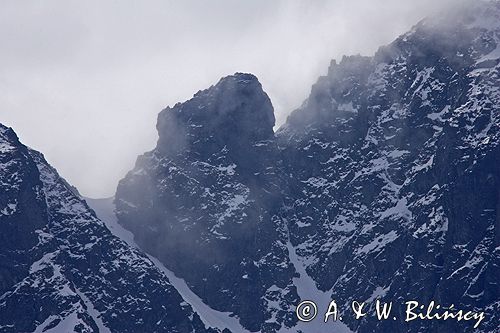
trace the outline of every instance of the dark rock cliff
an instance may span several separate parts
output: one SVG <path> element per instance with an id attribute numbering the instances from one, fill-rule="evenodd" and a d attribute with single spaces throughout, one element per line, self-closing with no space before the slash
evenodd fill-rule
<path id="1" fill-rule="evenodd" d="M 158 116 L 159 139 L 157 147 L 139 158 L 134 169 L 119 184 L 115 201 L 119 222 L 134 233 L 136 241 L 141 247 L 158 258 L 169 268 L 185 280 L 204 301 L 215 309 L 236 314 L 246 328 L 253 331 L 271 329 L 293 324 L 293 309 L 289 306 L 298 300 L 292 281 L 294 271 L 288 259 L 285 224 L 278 216 L 283 185 L 279 154 L 273 132 L 274 121 L 273 108 L 256 77 L 250 74 L 238 73 L 222 79 L 215 85 L 194 95 L 189 101 L 164 110 Z M 269 308 L 271 301 L 284 304 L 285 308 Z"/>
<path id="2" fill-rule="evenodd" d="M 113 236 L 73 188 L 67 184 L 45 160 L 41 154 L 22 145 L 12 130 L 0 124 L 0 260 L 0 332 L 40 332 L 52 329 L 57 332 L 209 332 L 191 308 L 181 297 L 166 278 L 145 255 Z"/>
<path id="3" fill-rule="evenodd" d="M 373 318 L 356 321 L 345 311 L 344 321 L 357 332 L 390 331 L 456 332 L 472 326 L 470 322 L 442 321 L 424 321 L 404 322 L 404 301 L 415 299 L 424 304 L 434 300 L 446 306 L 486 312 L 486 319 L 478 329 L 490 333 L 498 321 L 498 277 L 500 150 L 499 79 L 500 9 L 497 1 L 458 5 L 453 11 L 425 20 L 371 57 L 351 56 L 331 65 L 327 75 L 319 79 L 302 107 L 292 113 L 285 124 L 273 135 L 272 106 L 257 80 L 246 73 L 223 78 L 217 85 L 198 93 L 191 100 L 160 112 L 158 120 L 159 139 L 157 147 L 139 158 L 136 166 L 119 185 L 116 198 L 118 221 L 133 231 L 139 244 L 188 281 L 191 287 L 210 305 L 221 310 L 233 312 L 248 330 L 272 331 L 294 322 L 286 314 L 296 303 L 297 272 L 302 264 L 318 288 L 336 299 L 348 310 L 351 300 L 367 301 L 371 310 L 376 298 L 394 302 L 395 314 L 400 320 L 377 321 Z M 266 296 L 272 292 L 279 297 L 278 306 L 272 304 Z"/>

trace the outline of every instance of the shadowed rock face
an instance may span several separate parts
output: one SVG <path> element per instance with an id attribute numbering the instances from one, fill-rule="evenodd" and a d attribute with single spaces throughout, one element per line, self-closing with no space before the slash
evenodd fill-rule
<path id="1" fill-rule="evenodd" d="M 353 299 L 373 301 L 377 296 L 401 304 L 413 298 L 424 304 L 433 300 L 456 308 L 485 310 L 489 323 L 479 327 L 485 332 L 494 331 L 498 315 L 499 288 L 495 276 L 500 276 L 498 248 L 500 169 L 500 79 L 499 75 L 500 5 L 496 2 L 486 7 L 480 6 L 423 21 L 391 44 L 380 49 L 374 57 L 346 57 L 338 64 L 332 63 L 327 75 L 318 81 L 304 105 L 293 113 L 277 135 L 290 179 L 287 196 L 288 216 L 291 240 L 302 257 L 311 263 L 307 270 L 323 290 L 332 290 L 333 297 L 345 303 Z M 408 331 L 445 332 L 463 331 L 473 325 L 451 321 L 413 322 L 407 325 L 401 320 L 378 321 L 369 319 L 359 322 L 353 320 L 348 323 L 360 332 L 404 332 Z"/>
<path id="2" fill-rule="evenodd" d="M 238 73 L 222 79 L 216 85 L 198 93 L 189 101 L 164 110 L 158 116 L 159 141 L 157 147 L 139 158 L 135 168 L 120 182 L 115 200 L 119 222 L 132 231 L 138 244 L 144 249 L 159 258 L 163 263 L 186 281 L 201 298 L 215 309 L 236 314 L 248 330 L 273 329 L 293 324 L 293 311 L 291 307 L 298 299 L 292 283 L 293 268 L 288 260 L 286 227 L 279 215 L 283 186 L 278 151 L 273 132 L 274 118 L 272 104 L 254 75 Z M 269 309 L 270 302 L 283 303 L 283 307 Z"/>
<path id="3" fill-rule="evenodd" d="M 273 108 L 268 96 L 264 92 L 261 85 L 255 76 L 248 74 L 238 73 L 233 76 L 229 76 L 222 79 L 214 86 L 206 90 L 197 92 L 192 99 L 184 103 L 178 103 L 173 108 L 168 107 L 159 114 L 157 128 L 159 135 L 158 150 L 166 154 L 170 154 L 174 152 L 182 152 L 182 148 L 196 149 L 202 138 L 199 152 L 207 156 L 219 151 L 224 147 L 231 148 L 232 153 L 236 153 L 247 145 L 259 141 L 272 139 L 274 135 L 273 130 L 275 123 Z"/>
<path id="4" fill-rule="evenodd" d="M 183 300 L 167 279 L 151 262 L 145 255 L 113 236 L 73 188 L 67 184 L 45 160 L 41 154 L 22 145 L 12 130 L 0 124 L 0 325 L 0 332 L 41 332 L 52 328 L 58 332 L 207 332 L 199 317 Z"/>
<path id="5" fill-rule="evenodd" d="M 31 263 L 31 258 L 15 254 L 19 251 L 28 251 L 37 244 L 38 240 L 35 230 L 42 227 L 47 221 L 47 211 L 43 201 L 37 194 L 41 191 L 42 186 L 36 166 L 30 158 L 28 150 L 18 143 L 18 139 L 13 130 L 0 125 L 0 181 L 2 191 L 0 193 L 0 212 L 1 226 L 0 238 L 2 261 L 0 268 L 0 296 L 15 285 L 28 270 Z M 30 223 L 19 223 L 19 220 L 30 221 Z"/>
<path id="6" fill-rule="evenodd" d="M 119 184 L 115 200 L 118 221 L 133 233 L 139 246 L 176 272 L 210 308 L 208 316 L 224 316 L 212 309 L 233 313 L 247 331 L 274 332 L 318 332 L 317 326 L 297 325 L 294 312 L 300 298 L 307 299 L 324 292 L 338 302 L 344 322 L 355 332 L 467 332 L 475 323 L 454 320 L 405 322 L 403 303 L 411 299 L 427 305 L 431 300 L 456 309 L 485 311 L 485 319 L 475 332 L 496 332 L 499 319 L 500 197 L 500 1 L 480 1 L 424 21 L 371 57 L 353 56 L 331 65 L 326 76 L 320 78 L 302 107 L 294 111 L 275 135 L 273 106 L 254 75 L 239 73 L 221 79 L 217 84 L 158 114 L 159 141 L 155 149 L 139 157 L 135 167 Z M 215 332 L 204 325 L 197 314 L 146 255 L 112 235 L 77 192 L 45 160 L 43 155 L 21 144 L 12 129 L 0 125 L 0 332 L 38 332 L 46 330 L 85 332 Z M 357 322 L 347 310 L 352 300 L 367 301 L 367 311 L 373 312 L 375 299 L 393 302 L 393 313 L 399 320 L 377 321 L 373 315 Z"/>
<path id="7" fill-rule="evenodd" d="M 139 157 L 135 168 L 121 181 L 116 194 L 117 213 L 120 223 L 132 231 L 141 247 L 154 255 L 188 282 L 195 292 L 214 308 L 235 313 L 248 330 L 276 331 L 280 326 L 293 324 L 292 314 L 297 297 L 292 281 L 294 270 L 286 245 L 288 241 L 320 289 L 328 292 L 347 310 L 351 300 L 368 301 L 371 311 L 376 297 L 393 302 L 398 321 L 377 321 L 373 318 L 355 322 L 346 312 L 343 317 L 352 329 L 362 333 L 375 331 L 402 332 L 412 331 L 443 332 L 462 331 L 474 324 L 454 321 L 423 321 L 404 323 L 403 302 L 414 299 L 426 304 L 432 300 L 468 310 L 486 310 L 486 319 L 478 331 L 492 332 L 498 320 L 498 244 L 500 166 L 499 26 L 499 2 L 492 1 L 425 20 L 371 57 L 346 57 L 338 64 L 333 62 L 326 76 L 319 78 L 303 106 L 291 114 L 286 124 L 273 136 L 272 105 L 254 76 L 240 73 L 224 78 L 216 85 L 195 95 L 191 100 L 162 111 L 158 118 L 159 141 L 156 149 Z"/>

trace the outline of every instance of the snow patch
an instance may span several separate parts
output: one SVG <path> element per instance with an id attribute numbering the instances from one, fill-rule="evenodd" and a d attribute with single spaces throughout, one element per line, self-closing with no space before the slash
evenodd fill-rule
<path id="1" fill-rule="evenodd" d="M 398 238 L 398 236 L 397 232 L 393 230 L 386 234 L 377 237 L 372 241 L 368 244 L 364 246 L 356 251 L 358 255 L 361 254 L 366 254 L 372 252 L 377 252 L 381 250 L 388 244 L 392 242 Z"/>
<path id="2" fill-rule="evenodd" d="M 77 293 L 84 303 L 87 309 L 88 314 L 90 315 L 99 329 L 99 333 L 111 333 L 110 329 L 104 325 L 104 324 L 101 317 L 101 313 L 95 309 L 93 304 L 90 300 L 84 293 L 77 289 L 76 288 L 76 293 Z"/>
<path id="3" fill-rule="evenodd" d="M 318 305 L 318 316 L 313 320 L 306 323 L 299 321 L 295 328 L 297 331 L 314 333 L 317 332 L 323 332 L 327 329 L 332 332 L 341 333 L 353 333 L 345 324 L 340 321 L 332 322 L 331 320 L 327 323 L 324 322 L 323 316 L 332 300 L 332 291 L 320 291 L 315 282 L 307 273 L 304 265 L 299 258 L 293 245 L 288 240 L 287 247 L 290 261 L 299 275 L 300 276 L 293 279 L 294 285 L 296 286 L 299 297 L 303 300 L 312 300 Z M 283 328 L 279 331 L 283 333 L 291 331 L 291 330 Z"/>

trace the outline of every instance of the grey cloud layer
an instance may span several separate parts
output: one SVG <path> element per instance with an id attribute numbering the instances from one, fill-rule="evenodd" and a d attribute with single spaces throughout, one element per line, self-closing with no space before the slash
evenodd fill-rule
<path id="1" fill-rule="evenodd" d="M 278 125 L 285 120 L 288 113 L 305 99 L 313 82 L 325 71 L 331 59 L 354 53 L 369 54 L 409 28 L 421 18 L 452 3 L 448 0 L 357 0 L 307 1 L 303 0 L 205 1 L 59 1 L 37 2 L 2 1 L 0 5 L 0 63 L 0 121 L 15 128 L 25 143 L 44 152 L 49 161 L 85 195 L 96 197 L 113 195 L 118 180 L 132 167 L 137 154 L 154 147 L 157 136 L 155 129 L 156 116 L 164 107 L 189 98 L 195 92 L 216 82 L 219 77 L 239 71 L 251 72 L 258 76 L 274 103 Z"/>

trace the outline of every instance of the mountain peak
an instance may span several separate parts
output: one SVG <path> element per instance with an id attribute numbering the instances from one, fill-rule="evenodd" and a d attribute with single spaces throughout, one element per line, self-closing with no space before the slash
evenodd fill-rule
<path id="1" fill-rule="evenodd" d="M 177 152 L 204 139 L 212 138 L 211 142 L 222 146 L 231 145 L 235 142 L 252 142 L 269 139 L 274 135 L 273 129 L 275 120 L 272 104 L 267 94 L 263 91 L 262 86 L 255 75 L 245 73 L 234 73 L 236 74 L 224 77 L 216 84 L 204 90 L 198 92 L 189 100 L 164 109 L 158 116 L 157 128 L 159 135 L 158 147 L 165 152 Z"/>
<path id="2" fill-rule="evenodd" d="M 4 141 L 9 142 L 18 142 L 18 138 L 14 131 L 9 127 L 7 127 L 0 123 L 0 142 Z"/>

